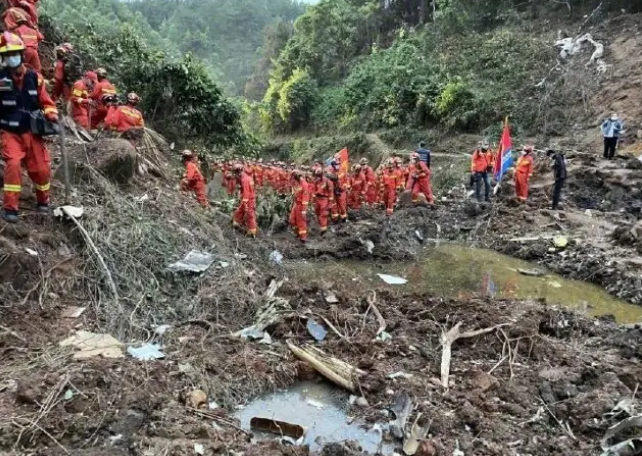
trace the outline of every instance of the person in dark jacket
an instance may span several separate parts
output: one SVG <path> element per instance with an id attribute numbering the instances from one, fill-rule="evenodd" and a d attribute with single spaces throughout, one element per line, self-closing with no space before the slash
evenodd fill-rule
<path id="1" fill-rule="evenodd" d="M 426 144 L 423 140 L 419 143 L 419 147 L 416 152 L 419 156 L 421 162 L 427 163 L 426 164 L 429 169 L 431 166 L 431 152 L 430 150 L 426 148 Z"/>
<path id="2" fill-rule="evenodd" d="M 567 172 L 564 154 L 560 151 L 549 149 L 547 152 L 547 157 L 552 158 L 555 182 L 553 193 L 552 206 L 552 210 L 557 210 L 560 202 L 562 188 L 567 177 Z"/>

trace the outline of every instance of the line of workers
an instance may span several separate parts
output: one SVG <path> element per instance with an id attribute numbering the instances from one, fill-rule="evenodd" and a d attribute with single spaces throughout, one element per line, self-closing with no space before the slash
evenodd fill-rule
<path id="1" fill-rule="evenodd" d="M 128 93 L 125 104 L 120 102 L 115 87 L 109 80 L 106 69 L 83 72 L 81 63 L 71 44 L 63 43 L 55 48 L 56 56 L 55 68 L 48 69 L 54 76 L 49 82 L 42 75 L 43 69 L 39 52 L 39 45 L 45 38 L 38 28 L 38 0 L 6 0 L 6 7 L 1 16 L 5 30 L 0 37 L 0 144 L 5 165 L 3 180 L 3 207 L 0 216 L 7 222 L 16 224 L 19 220 L 19 201 L 22 188 L 21 170 L 24 162 L 30 178 L 34 183 L 38 212 L 49 212 L 51 167 L 50 156 L 43 137 L 56 130 L 51 124 L 58 124 L 58 106 L 65 108 L 77 125 L 89 130 L 100 128 L 122 133 L 134 128 L 144 128 L 143 114 L 136 108 L 141 98 L 135 93 Z"/>
<path id="2" fill-rule="evenodd" d="M 216 161 L 211 168 L 212 174 L 220 173 L 222 185 L 231 197 L 238 193 L 239 204 L 232 217 L 232 224 L 250 236 L 257 236 L 256 211 L 257 189 L 269 188 L 281 195 L 293 195 L 289 221 L 301 242 L 306 242 L 308 235 L 308 209 L 312 207 L 322 236 L 326 234 L 330 223 L 347 223 L 349 209 L 358 210 L 364 205 L 368 207 L 383 207 L 388 215 L 392 215 L 402 192 L 408 191 L 414 204 L 422 204 L 422 199 L 430 206 L 434 206 L 434 198 L 431 186 L 431 154 L 421 142 L 419 149 L 410 154 L 408 164 L 399 157 L 390 158 L 376 170 L 369 166 L 367 158 L 363 158 L 348 171 L 347 163 L 343 164 L 338 154 L 326 166 L 318 161 L 311 166 L 298 166 L 275 161 L 266 162 L 262 160 Z M 473 153 L 471 160 L 471 184 L 474 188 L 478 201 L 482 202 L 481 185 L 485 187 L 485 200 L 490 202 L 492 177 L 497 156 L 484 140 Z M 194 192 L 197 200 L 203 207 L 209 207 L 205 179 L 199 168 L 197 154 L 187 150 L 181 153 L 186 170 L 181 183 L 181 190 L 188 192 Z M 514 174 L 516 196 L 518 201 L 525 202 L 528 196 L 529 181 L 533 172 L 533 146 L 525 146 L 516 162 Z M 559 202 L 558 191 L 553 205 Z"/>

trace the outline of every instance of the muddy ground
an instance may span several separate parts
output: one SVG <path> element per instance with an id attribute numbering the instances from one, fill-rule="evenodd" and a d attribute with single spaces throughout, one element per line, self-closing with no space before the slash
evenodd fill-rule
<path id="1" fill-rule="evenodd" d="M 547 210 L 551 177 L 542 158 L 529 205 L 522 206 L 512 201 L 508 184 L 490 206 L 472 203 L 463 184 L 437 190 L 437 208 L 401 206 L 391 218 L 372 208 L 351 214 L 351 222 L 320 239 L 313 221 L 310 242 L 302 247 L 283 223 L 263 227 L 258 240 L 249 240 L 231 228 L 227 214 L 204 211 L 175 188 L 175 171 L 164 161 L 147 156 L 158 168 L 141 167 L 126 146 L 111 142 L 100 148 L 72 147 L 76 189 L 71 202 L 87 209 L 80 221 L 96 250 L 74 223 L 26 212 L 21 226 L 0 226 L 0 300 L 0 455 L 193 455 L 195 443 L 203 445 L 205 455 L 306 455 L 308 448 L 253 440 L 231 416 L 236 407 L 261 394 L 320 375 L 290 352 L 287 341 L 301 346 L 314 343 L 305 326 L 311 312 L 329 330 L 326 339 L 317 345 L 325 352 L 364 371 L 355 379 L 369 406 L 350 406 L 349 413 L 369 426 L 387 424 L 394 397 L 406 390 L 415 405 L 409 424 L 422 412 L 421 424 L 431 426 L 418 454 L 463 455 L 597 455 L 607 428 L 639 410 L 638 383 L 642 373 L 639 327 L 621 327 L 609 318 L 593 319 L 536 303 L 482 298 L 453 300 L 414 295 L 396 296 L 377 289 L 376 308 L 380 311 L 392 340 L 374 341 L 380 325 L 365 297 L 325 276 L 304 284 L 286 280 L 284 269 L 269 262 L 270 253 L 278 249 L 287 261 L 364 260 L 371 262 L 411 261 L 436 238 L 489 248 L 537 262 L 562 275 L 595 283 L 633 303 L 641 304 L 639 218 L 642 171 L 637 160 L 623 158 L 608 164 L 580 154 L 568 156 L 571 173 L 561 212 Z M 161 342 L 166 359 L 141 363 L 125 353 L 122 358 L 73 359 L 73 350 L 58 343 L 79 329 L 110 334 L 125 344 Z M 252 325 L 266 300 L 263 295 L 272 282 L 281 284 L 276 293 L 280 317 L 266 327 L 273 344 L 244 341 L 230 334 Z M 463 332 L 504 325 L 481 335 L 454 342 L 448 389 L 441 385 L 442 335 L 459 323 Z M 172 274 L 165 267 L 193 249 L 215 253 L 216 261 L 204 274 Z M 327 445 L 321 452 L 327 456 L 361 454 L 357 442 Z M 131 174 L 109 175 L 111 153 L 133 166 Z M 195 390 L 202 390 L 215 409 L 193 402 Z M 96 252 L 105 262 L 117 287 L 114 293 Z M 87 307 L 80 317 L 64 316 L 71 306 Z M 568 239 L 567 247 L 555 247 L 556 235 Z M 622 433 L 606 444 L 616 443 L 635 434 Z M 157 325 L 171 325 L 165 334 L 156 334 Z M 396 371 L 411 375 L 407 378 L 387 378 Z M 327 303 L 328 289 L 337 297 L 337 302 Z M 385 432 L 400 453 L 402 445 Z M 34 203 L 26 191 L 23 206 Z"/>

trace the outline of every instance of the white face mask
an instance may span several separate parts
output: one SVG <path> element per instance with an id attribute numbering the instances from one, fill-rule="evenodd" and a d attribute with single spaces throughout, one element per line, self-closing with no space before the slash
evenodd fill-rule
<path id="1" fill-rule="evenodd" d="M 10 56 L 3 59 L 7 66 L 12 69 L 18 68 L 22 63 L 22 57 L 19 55 L 13 55 L 15 56 Z"/>

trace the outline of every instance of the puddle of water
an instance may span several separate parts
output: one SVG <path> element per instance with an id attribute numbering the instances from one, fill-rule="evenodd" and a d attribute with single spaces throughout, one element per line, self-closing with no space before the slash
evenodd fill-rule
<path id="1" fill-rule="evenodd" d="M 617 299 L 599 287 L 583 282 L 565 279 L 557 275 L 552 274 L 541 277 L 526 276 L 519 273 L 518 269 L 528 270 L 541 269 L 536 265 L 488 250 L 471 248 L 455 244 L 442 244 L 426 249 L 425 256 L 419 261 L 407 263 L 376 264 L 352 261 L 308 263 L 287 266 L 295 277 L 308 280 L 321 278 L 364 293 L 373 288 L 383 288 L 402 293 L 414 292 L 443 297 L 467 298 L 475 296 L 493 296 L 499 298 L 528 299 L 541 299 L 550 304 L 556 304 L 584 312 L 593 316 L 613 314 L 619 323 L 633 323 L 642 321 L 642 306 L 636 306 Z M 394 275 L 408 279 L 407 285 L 388 286 L 378 277 L 378 273 Z"/>
<path id="2" fill-rule="evenodd" d="M 322 382 L 301 382 L 288 389 L 257 398 L 235 414 L 236 418 L 240 419 L 243 429 L 250 430 L 250 420 L 254 417 L 259 417 L 278 420 L 300 425 L 307 428 L 303 443 L 310 445 L 311 451 L 319 451 L 325 444 L 349 440 L 358 441 L 364 451 L 371 454 L 376 454 L 380 450 L 381 432 L 367 429 L 356 422 L 348 424 L 347 408 L 349 397 L 332 386 Z M 253 432 L 260 438 L 274 439 L 276 435 Z M 382 454 L 391 454 L 392 450 L 384 445 Z"/>

